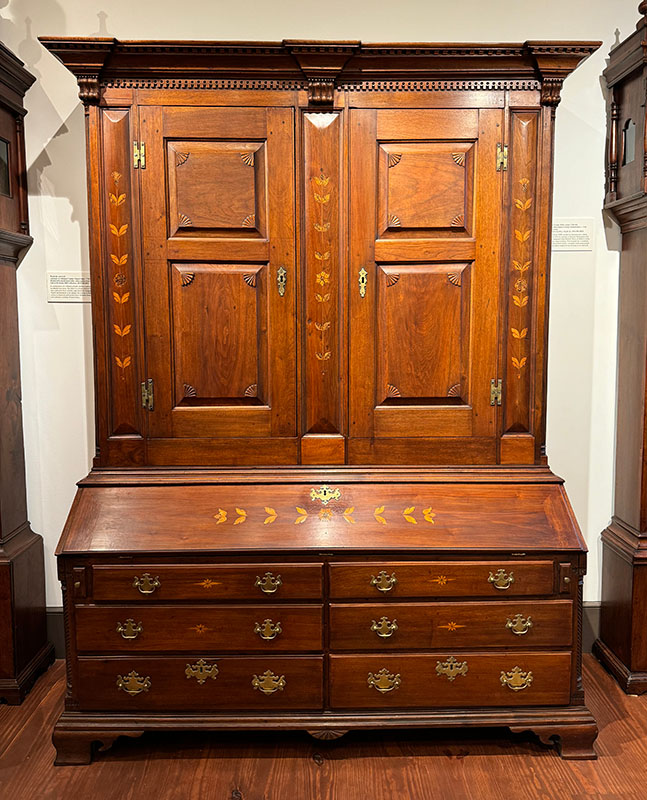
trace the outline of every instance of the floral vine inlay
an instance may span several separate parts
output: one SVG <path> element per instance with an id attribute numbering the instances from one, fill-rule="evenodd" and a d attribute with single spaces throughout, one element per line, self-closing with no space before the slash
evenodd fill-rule
<path id="1" fill-rule="evenodd" d="M 111 174 L 113 188 L 108 193 L 111 221 L 109 227 L 112 238 L 110 258 L 115 270 L 112 280 L 117 289 L 112 291 L 112 298 L 118 310 L 116 316 L 118 321 L 113 322 L 113 331 L 119 343 L 114 358 L 116 364 L 119 369 L 123 380 L 125 380 L 125 370 L 132 365 L 132 356 L 129 352 L 130 346 L 126 338 L 130 336 L 132 329 L 132 324 L 127 321 L 129 315 L 126 307 L 130 300 L 130 291 L 126 291 L 128 280 L 127 276 L 121 268 L 125 267 L 128 261 L 129 255 L 124 245 L 123 240 L 129 228 L 129 223 L 124 221 L 124 214 L 126 199 L 126 193 L 120 191 L 119 185 L 122 175 L 114 170 Z"/>
<path id="2" fill-rule="evenodd" d="M 518 212 L 519 227 L 514 229 L 515 241 L 514 255 L 517 257 L 512 259 L 513 289 L 512 299 L 514 308 L 518 309 L 517 313 L 518 321 L 510 327 L 511 337 L 517 342 L 516 355 L 511 355 L 511 361 L 519 380 L 522 370 L 526 367 L 528 359 L 527 348 L 528 326 L 524 324 L 527 318 L 526 308 L 529 302 L 527 273 L 530 269 L 532 262 L 529 257 L 532 245 L 532 229 L 527 226 L 527 215 L 532 206 L 533 198 L 528 196 L 530 185 L 530 180 L 524 177 L 519 180 L 522 196 L 514 199 L 514 205 Z"/>
<path id="3" fill-rule="evenodd" d="M 331 293 L 328 289 L 331 279 L 330 263 L 331 255 L 329 233 L 331 226 L 330 221 L 325 220 L 326 208 L 330 202 L 331 194 L 329 188 L 330 178 L 321 171 L 319 175 L 312 178 L 314 184 L 313 197 L 319 209 L 319 219 L 313 223 L 315 231 L 319 234 L 320 241 L 319 248 L 315 250 L 314 256 L 318 264 L 318 271 L 315 276 L 315 299 L 318 305 L 318 318 L 314 324 L 319 334 L 319 348 L 315 352 L 315 357 L 321 364 L 321 374 L 326 375 L 326 362 L 331 359 L 332 353 L 329 344 L 330 321 L 326 319 L 328 312 L 327 307 L 331 299 Z"/>

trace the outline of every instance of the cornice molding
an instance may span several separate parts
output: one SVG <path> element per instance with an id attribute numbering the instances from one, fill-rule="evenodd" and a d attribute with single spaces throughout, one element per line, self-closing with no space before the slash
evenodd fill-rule
<path id="1" fill-rule="evenodd" d="M 2 229 L 0 229 L 0 261 L 12 264 L 17 267 L 21 258 L 32 244 L 33 240 L 31 236 Z"/>
<path id="2" fill-rule="evenodd" d="M 341 87 L 361 90 L 394 82 L 407 84 L 415 91 L 436 91 L 460 85 L 481 84 L 486 91 L 496 82 L 503 82 L 503 88 L 542 87 L 542 103 L 557 106 L 563 80 L 579 63 L 599 47 L 600 42 L 528 42 L 521 44 L 362 43 L 358 41 L 318 41 L 286 40 L 282 42 L 119 41 L 115 39 L 97 39 L 41 37 L 41 41 L 79 80 L 81 98 L 85 104 L 99 103 L 103 86 L 124 86 L 156 88 L 249 88 L 308 89 L 310 102 L 315 105 L 332 105 L 335 90 Z"/>
<path id="3" fill-rule="evenodd" d="M 18 115 L 23 116 L 26 112 L 22 104 L 22 99 L 36 79 L 24 66 L 24 63 L 0 42 L 0 104 L 8 107 Z"/>

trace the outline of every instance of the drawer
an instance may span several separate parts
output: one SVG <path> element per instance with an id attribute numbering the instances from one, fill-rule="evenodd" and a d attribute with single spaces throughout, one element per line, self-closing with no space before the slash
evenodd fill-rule
<path id="1" fill-rule="evenodd" d="M 209 600 L 228 601 L 240 599 L 320 599 L 322 595 L 322 564 L 279 564 L 194 565 L 181 565 L 93 566 L 93 596 L 96 601 L 120 601 Z"/>
<path id="2" fill-rule="evenodd" d="M 382 562 L 330 563 L 330 593 L 332 598 L 346 598 L 367 599 L 376 597 L 393 598 L 482 596 L 487 597 L 530 595 L 549 595 L 553 593 L 554 581 L 554 567 L 552 561 L 501 561 L 445 562 Z"/>
<path id="3" fill-rule="evenodd" d="M 266 605 L 234 606 L 227 605 L 135 606 L 77 606 L 75 611 L 77 648 L 82 652 L 197 652 L 225 652 L 320 651 L 322 647 L 322 605 Z"/>
<path id="4" fill-rule="evenodd" d="M 332 605 L 330 611 L 330 648 L 338 650 L 379 650 L 500 647 L 523 648 L 540 646 L 569 647 L 572 641 L 572 602 L 565 600 L 543 601 L 493 601 L 477 603 L 467 602 Z"/>
<path id="5" fill-rule="evenodd" d="M 251 710 L 261 713 L 278 709 L 318 709 L 322 708 L 323 658 L 213 657 L 212 653 L 199 653 L 180 658 L 80 658 L 78 662 L 78 697 L 80 710 L 115 710 L 125 712 L 151 710 L 161 711 L 182 710 L 192 711 Z"/>
<path id="6" fill-rule="evenodd" d="M 331 694 L 331 708 L 338 709 L 491 707 L 567 705 L 570 697 L 571 654 L 550 652 L 537 653 L 519 652 L 488 654 L 456 651 L 433 655 L 330 655 Z"/>

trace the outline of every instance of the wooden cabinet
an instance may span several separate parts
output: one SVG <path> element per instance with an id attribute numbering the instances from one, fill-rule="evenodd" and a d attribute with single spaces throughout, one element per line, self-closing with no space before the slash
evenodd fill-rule
<path id="1" fill-rule="evenodd" d="M 97 453 L 94 470 L 81 485 L 57 554 L 66 600 L 70 689 L 55 735 L 59 764 L 88 761 L 91 743 L 154 728 L 301 728 L 325 739 L 355 727 L 499 724 L 561 738 L 563 756 L 591 757 L 596 729 L 580 686 L 582 541 L 561 483 L 548 469 L 544 449 L 546 305 L 554 117 L 562 81 L 597 44 L 528 42 L 522 45 L 368 45 L 357 42 L 163 43 L 44 38 L 42 42 L 78 77 L 87 117 L 94 329 L 97 366 Z M 453 659 L 470 673 L 453 679 Z"/>
<path id="2" fill-rule="evenodd" d="M 23 103 L 24 95 L 35 79 L 24 67 L 23 63 L 0 43 L 0 701 L 19 705 L 40 673 L 52 663 L 54 656 L 53 646 L 47 642 L 45 608 L 45 582 L 42 538 L 31 530 L 27 516 L 18 326 L 16 271 L 22 256 L 33 242 L 29 235 L 23 121 L 26 112 Z"/>
<path id="3" fill-rule="evenodd" d="M 602 598 L 600 638 L 594 645 L 594 652 L 627 692 L 637 694 L 647 691 L 647 629 L 645 625 L 647 610 L 647 474 L 645 470 L 645 437 L 647 433 L 647 410 L 645 404 L 647 385 L 647 275 L 645 271 L 645 249 L 647 245 L 647 133 L 645 80 L 647 76 L 643 48 L 647 26 L 647 4 L 642 2 L 639 9 L 642 16 L 634 33 L 611 52 L 605 73 L 608 89 L 608 125 L 607 176 L 605 208 L 619 223 L 622 233 L 620 264 L 618 373 L 618 397 L 616 427 L 616 473 L 614 518 L 603 534 Z"/>

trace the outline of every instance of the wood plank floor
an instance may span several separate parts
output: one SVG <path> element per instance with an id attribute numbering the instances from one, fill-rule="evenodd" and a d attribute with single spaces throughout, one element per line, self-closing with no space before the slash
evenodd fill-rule
<path id="1" fill-rule="evenodd" d="M 54 768 L 50 733 L 63 704 L 64 672 L 61 660 L 43 676 L 21 707 L 0 706 L 0 799 L 7 800 L 200 800 L 484 800 L 491 798 L 510 800 L 647 800 L 647 697 L 626 696 L 592 656 L 585 657 L 585 686 L 588 704 L 599 722 L 600 735 L 597 741 L 598 761 L 563 762 L 553 749 L 542 746 L 530 735 L 511 735 L 498 732 L 431 732 L 424 734 L 390 733 L 350 734 L 334 742 L 317 742 L 304 734 L 280 735 L 158 734 L 146 734 L 139 740 L 122 739 L 88 766 Z"/>

